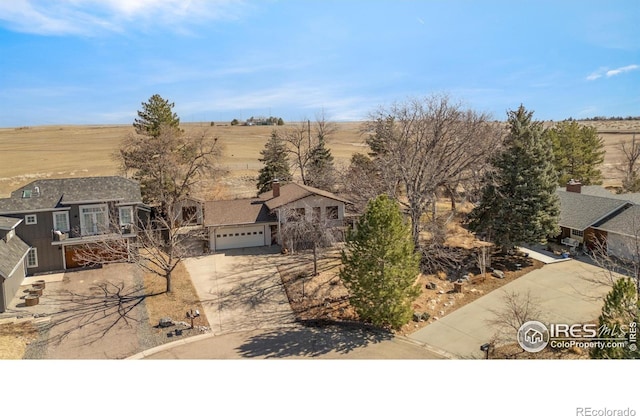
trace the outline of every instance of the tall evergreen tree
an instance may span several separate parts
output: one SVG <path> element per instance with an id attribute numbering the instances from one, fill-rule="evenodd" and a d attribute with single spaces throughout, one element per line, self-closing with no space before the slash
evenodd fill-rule
<path id="1" fill-rule="evenodd" d="M 257 186 L 259 193 L 270 191 L 273 180 L 276 179 L 285 182 L 291 181 L 292 177 L 289 163 L 286 143 L 278 134 L 276 130 L 273 130 L 269 139 L 265 145 L 264 149 L 260 152 L 263 157 L 258 160 L 264 163 L 264 167 L 260 169 Z"/>
<path id="2" fill-rule="evenodd" d="M 398 328 L 410 320 L 412 313 L 412 303 L 417 297 L 420 291 L 414 282 L 419 273 L 419 254 L 415 253 L 410 228 L 405 222 L 397 204 L 386 195 L 381 195 L 370 201 L 365 212 L 358 222 L 356 230 L 349 234 L 345 248 L 342 252 L 343 267 L 340 272 L 340 277 L 350 292 L 350 301 L 361 318 L 378 326 Z"/>
<path id="3" fill-rule="evenodd" d="M 480 203 L 470 214 L 470 228 L 477 232 L 484 231 L 495 244 L 505 250 L 521 244 L 539 242 L 558 233 L 559 205 L 558 197 L 555 193 L 557 185 L 557 175 L 554 168 L 552 145 L 548 136 L 543 134 L 542 122 L 532 120 L 533 112 L 527 110 L 521 105 L 516 111 L 508 111 L 508 133 L 505 139 L 504 150 L 492 162 L 493 170 L 485 177 L 486 183 Z"/>
<path id="4" fill-rule="evenodd" d="M 601 337 L 616 337 L 629 332 L 630 325 L 634 325 L 636 330 L 639 322 L 638 316 L 638 312 L 640 305 L 636 285 L 632 279 L 624 277 L 619 279 L 615 282 L 611 292 L 607 294 L 599 320 L 599 330 L 606 333 Z M 627 358 L 640 358 L 640 353 L 635 346 L 630 349 L 628 345 L 624 347 L 605 345 L 601 347 L 599 346 L 590 350 L 590 358 L 597 358 L 622 359 Z"/>
<path id="5" fill-rule="evenodd" d="M 172 111 L 175 104 L 163 99 L 159 94 L 155 94 L 146 102 L 141 103 L 142 109 L 137 112 L 138 116 L 134 121 L 133 126 L 135 129 L 136 133 L 156 138 L 161 134 L 161 129 L 169 127 L 179 131 L 180 118 Z"/>
<path id="6" fill-rule="evenodd" d="M 576 121 L 564 121 L 544 132 L 552 141 L 554 157 L 554 164 L 559 176 L 559 185 L 564 186 L 570 179 L 576 179 L 585 185 L 602 184 L 602 173 L 599 168 L 604 161 L 605 152 L 603 139 L 598 134 L 596 128 L 578 124 Z"/>
<path id="7" fill-rule="evenodd" d="M 334 159 L 329 148 L 327 148 L 323 137 L 319 135 L 318 144 L 312 149 L 311 149 L 309 161 L 307 167 L 307 171 L 306 178 L 309 185 L 325 190 L 332 191 L 336 180 L 336 173 L 334 163 Z"/>

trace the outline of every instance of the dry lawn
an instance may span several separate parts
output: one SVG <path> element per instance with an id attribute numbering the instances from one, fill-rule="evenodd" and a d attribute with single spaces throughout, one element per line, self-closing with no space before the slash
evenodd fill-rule
<path id="1" fill-rule="evenodd" d="M 29 343 L 37 339 L 38 335 L 38 330 L 31 321 L 24 321 L 26 322 L 0 324 L 0 359 L 22 359 Z"/>
<path id="2" fill-rule="evenodd" d="M 154 274 L 148 273 L 144 276 L 145 293 L 149 295 L 145 300 L 150 324 L 155 326 L 159 322 L 160 318 L 168 317 L 175 321 L 182 321 L 190 324 L 190 320 L 186 318 L 186 312 L 192 309 L 202 311 L 203 309 L 192 283 L 189 274 L 184 266 L 181 262 L 172 273 L 172 289 L 171 293 L 165 293 L 166 283 L 165 279 Z M 194 320 L 194 326 L 210 326 L 205 316 L 202 312 L 200 316 Z"/>

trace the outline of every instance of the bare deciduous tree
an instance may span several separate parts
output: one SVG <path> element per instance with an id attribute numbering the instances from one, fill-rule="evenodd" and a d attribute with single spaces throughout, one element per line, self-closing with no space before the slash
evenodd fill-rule
<path id="1" fill-rule="evenodd" d="M 135 238 L 123 238 L 118 216 L 115 212 L 110 215 L 111 223 L 104 237 L 98 241 L 86 246 L 76 254 L 77 259 L 84 264 L 102 264 L 126 260 L 134 263 L 146 271 L 153 273 L 166 279 L 166 291 L 171 292 L 171 274 L 180 261 L 187 255 L 188 247 L 187 240 L 192 239 L 182 227 L 184 219 L 182 212 L 178 210 L 178 205 L 202 179 L 211 179 L 219 171 L 216 163 L 220 154 L 220 149 L 217 138 L 210 136 L 205 130 L 196 135 L 186 135 L 174 125 L 160 123 L 157 134 L 142 134 L 130 135 L 124 140 L 118 156 L 125 171 L 131 173 L 133 178 L 139 181 L 144 202 L 152 206 L 155 210 L 147 222 L 137 217 L 126 234 L 136 234 Z"/>
<path id="2" fill-rule="evenodd" d="M 193 253 L 193 243 L 199 244 L 196 248 L 202 248 L 206 238 L 205 229 L 194 229 L 182 227 L 183 223 L 190 223 L 193 218 L 183 218 L 183 213 L 176 210 L 176 204 L 168 204 L 162 214 L 153 215 L 148 221 L 137 218 L 135 223 L 123 228 L 119 223 L 117 212 L 112 212 L 110 216 L 111 224 L 99 241 L 86 244 L 75 253 L 74 257 L 79 263 L 87 266 L 94 265 L 100 265 L 125 261 L 133 263 L 145 271 L 166 279 L 166 292 L 171 292 L 171 276 L 175 268 L 184 258 Z M 193 212 L 194 217 L 198 214 Z"/>
<path id="3" fill-rule="evenodd" d="M 419 247 L 423 215 L 435 206 L 437 190 L 446 187 L 452 188 L 475 178 L 475 173 L 484 166 L 500 146 L 503 130 L 498 124 L 491 121 L 489 115 L 462 108 L 461 104 L 452 103 L 447 95 L 434 95 L 423 99 L 412 99 L 405 103 L 395 104 L 388 109 L 383 108 L 373 113 L 364 127 L 370 134 L 369 144 L 376 155 L 376 160 L 389 194 L 393 195 L 407 210 L 411 218 L 414 244 Z"/>
<path id="4" fill-rule="evenodd" d="M 217 138 L 210 135 L 204 130 L 194 135 L 187 135 L 174 127 L 166 125 L 161 125 L 157 136 L 140 134 L 130 135 L 125 138 L 116 157 L 120 162 L 126 175 L 131 177 L 140 183 L 144 202 L 153 205 L 164 207 L 178 201 L 187 196 L 195 185 L 203 179 L 208 179 L 219 173 L 217 162 L 220 155 L 220 146 Z"/>
<path id="5" fill-rule="evenodd" d="M 321 217 L 321 213 L 314 212 L 313 207 L 307 206 L 308 207 L 297 209 L 282 209 L 278 215 L 284 219 L 281 228 L 281 234 L 283 246 L 286 250 L 292 253 L 296 250 L 301 249 L 312 249 L 313 253 L 313 275 L 318 275 L 318 252 L 322 249 L 331 246 L 340 239 L 339 232 L 333 220 Z"/>
<path id="6" fill-rule="evenodd" d="M 292 163 L 299 171 L 303 184 L 307 184 L 306 175 L 307 165 L 310 159 L 313 147 L 310 129 L 310 121 L 308 120 L 297 125 L 294 125 L 285 129 L 282 136 L 284 141 L 288 143 L 289 147 L 289 152 L 292 156 Z"/>
<path id="7" fill-rule="evenodd" d="M 621 159 L 618 164 L 617 169 L 623 173 L 624 177 L 622 181 L 622 192 L 635 192 L 640 191 L 640 179 L 638 162 L 640 158 L 640 142 L 636 140 L 636 136 L 634 134 L 630 143 L 622 142 L 619 143 L 619 148 L 622 154 Z"/>
<path id="8" fill-rule="evenodd" d="M 316 120 L 313 126 L 310 120 L 305 120 L 298 124 L 284 130 L 283 137 L 284 141 L 288 143 L 289 147 L 288 151 L 292 156 L 292 163 L 299 172 L 303 184 L 310 185 L 314 182 L 313 186 L 331 185 L 335 179 L 332 165 L 326 167 L 323 163 L 319 168 L 312 166 L 318 156 L 318 150 L 321 149 L 321 156 L 325 157 L 324 153 L 329 152 L 324 146 L 338 129 L 337 124 L 328 120 L 324 111 L 316 115 Z"/>
<path id="9" fill-rule="evenodd" d="M 532 296 L 530 292 L 525 293 L 511 292 L 505 292 L 502 298 L 503 302 L 503 306 L 499 309 L 491 310 L 493 317 L 486 322 L 497 329 L 493 341 L 497 343 L 512 343 L 516 341 L 519 328 L 526 322 L 540 319 L 541 312 L 539 306 L 539 301 Z"/>

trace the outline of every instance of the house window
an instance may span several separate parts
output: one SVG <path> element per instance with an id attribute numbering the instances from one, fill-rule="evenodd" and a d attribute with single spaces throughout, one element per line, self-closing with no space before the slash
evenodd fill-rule
<path id="1" fill-rule="evenodd" d="M 35 214 L 31 214 L 29 215 L 25 215 L 25 224 L 28 225 L 33 225 L 37 224 L 37 217 Z"/>
<path id="2" fill-rule="evenodd" d="M 573 229 L 572 228 L 571 233 L 572 236 L 583 237 L 584 233 L 582 230 L 577 230 Z"/>
<path id="3" fill-rule="evenodd" d="M 80 206 L 80 213 L 81 233 L 83 236 L 88 235 L 95 235 L 104 233 L 108 230 L 109 220 L 107 209 L 107 205 L 88 205 L 84 206 Z"/>
<path id="4" fill-rule="evenodd" d="M 313 221 L 316 222 L 320 222 L 321 218 L 321 207 L 313 207 Z"/>
<path id="5" fill-rule="evenodd" d="M 338 206 L 328 206 L 326 207 L 327 219 L 329 219 L 334 220 L 339 218 L 339 214 Z"/>
<path id="6" fill-rule="evenodd" d="M 70 230 L 69 223 L 69 216 L 67 211 L 62 212 L 53 212 L 53 227 L 55 231 L 67 232 Z"/>
<path id="7" fill-rule="evenodd" d="M 37 250 L 36 248 L 31 248 L 28 253 L 26 259 L 27 263 L 27 267 L 30 268 L 38 267 Z"/>
<path id="8" fill-rule="evenodd" d="M 129 206 L 125 207 L 120 207 L 119 210 L 119 217 L 120 225 L 128 225 L 133 224 L 133 208 Z"/>

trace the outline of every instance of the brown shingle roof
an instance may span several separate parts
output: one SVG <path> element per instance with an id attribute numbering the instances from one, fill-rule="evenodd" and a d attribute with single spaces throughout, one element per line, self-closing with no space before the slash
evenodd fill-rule
<path id="1" fill-rule="evenodd" d="M 0 277 L 5 278 L 9 278 L 11 272 L 15 269 L 19 262 L 23 261 L 23 260 L 30 248 L 27 244 L 16 235 L 7 241 L 0 239 Z"/>
<path id="2" fill-rule="evenodd" d="M 276 218 L 270 214 L 269 210 L 265 205 L 263 200 L 253 199 L 240 199 L 236 200 L 209 201 L 205 203 L 205 226 L 235 225 L 236 224 L 250 224 L 258 222 L 269 222 L 276 221 Z"/>
<path id="3" fill-rule="evenodd" d="M 258 196 L 260 199 L 264 200 L 266 205 L 272 210 L 312 195 L 317 195 L 345 203 L 350 205 L 350 202 L 330 192 L 304 185 L 295 183 L 288 183 L 280 187 L 280 196 L 273 198 L 273 193 L 270 191 L 263 193 Z"/>

